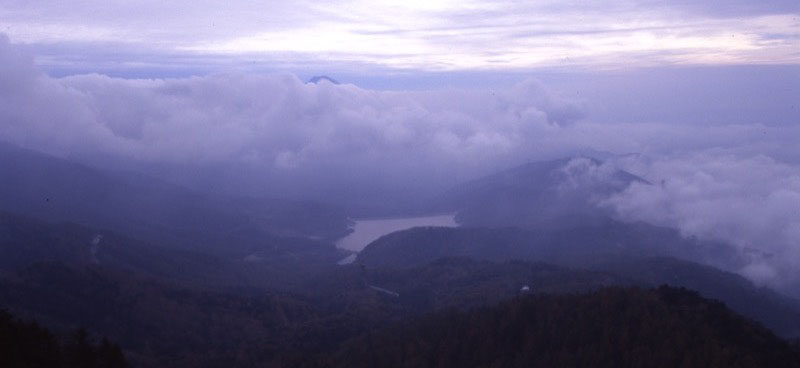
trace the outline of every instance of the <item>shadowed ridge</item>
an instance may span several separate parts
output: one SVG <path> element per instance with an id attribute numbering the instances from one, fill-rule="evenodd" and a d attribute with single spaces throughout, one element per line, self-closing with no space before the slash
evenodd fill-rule
<path id="1" fill-rule="evenodd" d="M 335 85 L 339 85 L 340 83 L 336 80 L 327 76 L 323 75 L 319 75 L 321 76 L 313 76 L 313 77 L 309 79 L 307 83 L 319 84 L 320 82 L 325 81 L 329 82 Z"/>

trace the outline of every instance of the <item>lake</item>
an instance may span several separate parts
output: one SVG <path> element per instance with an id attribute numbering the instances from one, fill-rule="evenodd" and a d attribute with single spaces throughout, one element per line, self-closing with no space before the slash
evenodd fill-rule
<path id="1" fill-rule="evenodd" d="M 403 230 L 415 227 L 426 226 L 456 227 L 455 214 L 447 214 L 445 215 L 439 215 L 416 217 L 373 219 L 367 219 L 355 220 L 354 231 L 341 239 L 336 243 L 337 247 L 356 252 L 360 251 L 370 243 L 382 236 L 396 231 Z"/>

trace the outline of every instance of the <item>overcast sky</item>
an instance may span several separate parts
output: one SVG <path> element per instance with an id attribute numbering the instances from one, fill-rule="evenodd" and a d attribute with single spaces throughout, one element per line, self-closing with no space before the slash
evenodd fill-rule
<path id="1" fill-rule="evenodd" d="M 793 0 L 752 0 L 674 1 L 631 0 L 601 2 L 579 1 L 486 1 L 376 0 L 306 1 L 104 0 L 1 0 L 0 5 L 0 31 L 7 33 L 13 42 L 24 44 L 34 50 L 37 63 L 55 74 L 101 71 L 118 75 L 142 73 L 170 75 L 237 69 L 346 72 L 427 71 L 502 71 L 573 67 L 600 69 L 674 65 L 765 64 L 797 64 L 800 57 L 800 2 Z"/>

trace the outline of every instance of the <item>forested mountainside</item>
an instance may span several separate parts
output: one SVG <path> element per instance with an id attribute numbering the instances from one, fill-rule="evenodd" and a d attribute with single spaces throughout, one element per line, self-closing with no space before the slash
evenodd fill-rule
<path id="1" fill-rule="evenodd" d="M 573 226 L 577 223 L 591 222 L 604 217 L 606 212 L 594 205 L 593 200 L 625 189 L 632 183 L 648 184 L 645 180 L 626 171 L 604 166 L 602 162 L 592 158 L 574 157 L 555 160 L 528 163 L 460 184 L 443 193 L 434 200 L 431 205 L 434 210 L 458 213 L 456 219 L 462 226 L 475 226 L 496 227 L 513 226 L 526 227 L 530 226 L 551 227 Z"/>
<path id="2" fill-rule="evenodd" d="M 357 261 L 368 268 L 406 269 L 423 265 L 442 257 L 468 257 L 499 262 L 517 259 L 551 263 L 574 268 L 603 271 L 633 280 L 640 285 L 650 287 L 665 284 L 688 287 L 700 291 L 702 295 L 724 301 L 735 310 L 768 326 L 783 336 L 800 336 L 800 302 L 766 288 L 759 288 L 742 276 L 686 260 L 691 255 L 704 254 L 712 250 L 720 254 L 724 254 L 717 243 L 682 238 L 674 231 L 643 224 L 611 223 L 601 227 L 591 226 L 553 230 L 508 228 L 504 229 L 462 228 L 419 228 L 396 232 L 383 237 L 370 244 L 359 255 Z"/>
<path id="3" fill-rule="evenodd" d="M 101 265 L 110 269 L 124 270 L 199 287 L 226 289 L 263 289 L 267 288 L 283 290 L 297 286 L 302 280 L 319 272 L 335 269 L 336 263 L 344 254 L 331 244 L 311 239 L 293 238 L 266 235 L 247 244 L 234 245 L 224 250 L 211 252 L 200 250 L 170 248 L 133 238 L 110 231 L 68 223 L 51 223 L 24 216 L 0 212 L 0 270 L 13 270 L 23 268 L 33 263 L 52 261 L 83 265 Z"/>
<path id="4" fill-rule="evenodd" d="M 33 368 L 37 367 L 48 368 L 125 368 L 129 366 L 119 346 L 104 338 L 95 343 L 84 329 L 76 330 L 67 336 L 58 336 L 48 329 L 34 322 L 25 322 L 18 319 L 4 310 L 0 310 L 0 366 L 8 368 Z"/>
<path id="5" fill-rule="evenodd" d="M 304 323 L 319 317 L 314 306 L 295 297 L 278 294 L 246 296 L 184 288 L 105 269 L 99 266 L 72 267 L 59 263 L 40 263 L 0 279 L 0 305 L 27 319 L 34 319 L 45 325 L 61 330 L 70 330 L 81 326 L 119 342 L 131 360 L 139 366 L 166 367 L 218 366 L 222 362 L 228 362 L 228 366 L 251 367 L 256 361 L 271 361 Z"/>
<path id="6" fill-rule="evenodd" d="M 0 185 L 0 210 L 58 222 L 67 221 L 117 232 L 164 246 L 221 251 L 231 247 L 244 247 L 269 236 L 334 239 L 347 233 L 350 222 L 345 214 L 337 207 L 320 203 L 258 198 L 229 198 L 194 191 L 140 174 L 102 170 L 16 147 L 0 142 L 0 172 L 4 175 Z"/>
<path id="7" fill-rule="evenodd" d="M 347 340 L 450 307 L 462 310 L 489 305 L 526 293 L 587 293 L 608 287 L 639 285 L 648 287 L 665 283 L 696 288 L 705 295 L 723 300 L 737 311 L 755 319 L 784 336 L 797 336 L 798 309 L 795 301 L 753 285 L 741 277 L 689 262 L 663 257 L 626 257 L 624 252 L 611 257 L 596 257 L 577 269 L 574 262 L 567 268 L 547 263 L 548 257 L 527 257 L 539 243 L 524 243 L 526 231 L 515 229 L 415 229 L 386 236 L 368 247 L 362 260 L 349 266 L 335 266 L 335 258 L 328 257 L 329 267 L 319 266 L 327 253 L 308 248 L 308 254 L 290 246 L 261 253 L 266 262 L 247 261 L 182 250 L 167 249 L 110 232 L 69 224 L 53 224 L 7 213 L 0 217 L 0 305 L 23 317 L 64 332 L 81 326 L 120 343 L 131 363 L 146 367 L 212 367 L 223 361 L 230 366 L 285 366 L 285 359 L 298 351 L 335 351 Z M 423 240 L 430 254 L 442 257 L 433 259 L 419 247 Z M 496 247 L 478 246 L 488 240 Z"/>
<path id="8" fill-rule="evenodd" d="M 108 336 L 121 344 L 133 362 L 143 366 L 212 367 L 224 360 L 228 366 L 251 366 L 256 362 L 278 364 L 287 351 L 303 348 L 313 351 L 334 349 L 349 338 L 447 307 L 467 308 L 495 303 L 518 295 L 525 286 L 538 292 L 585 292 L 611 285 L 625 285 L 626 281 L 601 272 L 574 271 L 551 265 L 520 262 L 499 264 L 462 259 L 447 259 L 408 271 L 379 271 L 363 273 L 357 265 L 349 266 L 310 282 L 302 294 L 226 293 L 188 288 L 105 268 L 100 265 L 68 265 L 61 263 L 38 263 L 0 277 L 0 305 L 24 316 L 61 330 L 67 330 L 83 326 L 91 331 Z"/>
<path id="9" fill-rule="evenodd" d="M 576 220 L 556 226 L 539 222 L 516 227 L 470 228 L 419 228 L 388 234 L 364 248 L 353 265 L 336 265 L 346 253 L 333 245 L 334 234 L 343 234 L 350 220 L 332 207 L 304 202 L 281 203 L 212 198 L 149 179 L 101 171 L 19 151 L 24 160 L 0 159 L 13 178 L 0 186 L 5 191 L 0 220 L 0 306 L 28 321 L 34 319 L 60 336 L 83 326 L 93 336 L 106 336 L 118 343 L 127 361 L 137 367 L 282 367 L 317 362 L 348 363 L 337 359 L 365 337 L 391 333 L 393 326 L 409 326 L 465 313 L 526 295 L 583 295 L 617 287 L 672 285 L 698 289 L 702 296 L 720 299 L 737 312 L 754 319 L 784 337 L 800 336 L 800 302 L 756 286 L 739 276 L 685 260 L 710 258 L 727 265 L 739 263 L 737 252 L 723 243 L 686 238 L 675 230 L 642 223 L 622 223 L 599 213 L 580 212 L 584 194 L 576 195 Z M 571 161 L 551 163 L 554 180 L 565 180 L 563 166 Z M 640 180 L 621 172 L 610 175 L 622 185 Z M 89 194 L 96 196 L 86 204 L 71 200 Z M 66 184 L 39 183 L 50 175 Z M 613 190 L 618 187 L 590 183 L 589 187 Z M 41 193 L 55 194 L 38 203 Z M 297 357 L 313 357 L 323 360 L 302 361 Z M 600 164 L 590 159 L 590 168 Z M 748 334 L 757 338 L 759 329 Z"/>
<path id="10" fill-rule="evenodd" d="M 609 288 L 588 294 L 523 296 L 494 306 L 465 311 L 449 310 L 428 315 L 416 321 L 362 336 L 348 343 L 337 351 L 320 357 L 296 357 L 298 366 L 315 367 L 619 367 L 793 367 L 800 365 L 800 351 L 762 327 L 735 314 L 719 302 L 699 297 L 695 292 L 664 286 L 654 290 Z"/>
<path id="11" fill-rule="evenodd" d="M 723 243 L 683 237 L 675 230 L 642 223 L 625 223 L 606 218 L 601 222 L 590 224 L 577 224 L 560 228 L 519 228 L 515 227 L 487 228 L 462 227 L 458 228 L 424 227 L 395 232 L 384 236 L 368 245 L 358 256 L 358 261 L 368 266 L 396 268 L 424 264 L 441 257 L 462 256 L 493 260 L 528 259 L 581 267 L 599 260 L 620 258 L 666 256 L 697 261 L 714 256 L 717 262 L 738 263 L 739 255 L 733 248 Z"/>
<path id="12" fill-rule="evenodd" d="M 539 262 L 511 261 L 499 263 L 462 257 L 440 258 L 424 265 L 403 269 L 372 268 L 359 265 L 352 265 L 310 280 L 303 292 L 316 300 L 342 303 L 351 302 L 354 296 L 360 294 L 373 294 L 377 291 L 387 303 L 401 307 L 406 315 L 452 307 L 466 308 L 495 303 L 524 293 L 523 288 L 535 293 L 577 293 L 591 291 L 610 286 L 633 285 L 635 280 L 606 272 L 571 269 Z"/>

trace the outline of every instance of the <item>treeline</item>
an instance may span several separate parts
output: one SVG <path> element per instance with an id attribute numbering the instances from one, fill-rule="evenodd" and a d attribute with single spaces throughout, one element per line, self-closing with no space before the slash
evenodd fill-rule
<path id="1" fill-rule="evenodd" d="M 104 338 L 95 344 L 84 329 L 79 329 L 67 337 L 63 338 L 58 337 L 48 329 L 33 322 L 24 322 L 19 320 L 6 311 L 0 309 L 0 367 L 11 368 L 43 367 L 52 368 L 118 368 L 129 367 L 120 347 Z"/>
<path id="2" fill-rule="evenodd" d="M 702 298 L 696 293 L 685 289 L 663 286 L 652 291 L 633 288 L 608 288 L 589 294 L 557 295 L 539 295 L 517 298 L 494 307 L 469 310 L 450 310 L 432 314 L 417 321 L 363 336 L 350 342 L 336 352 L 320 357 L 299 359 L 288 364 L 310 367 L 638 367 L 800 367 L 800 351 L 765 328 L 730 311 L 723 303 Z"/>

